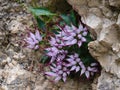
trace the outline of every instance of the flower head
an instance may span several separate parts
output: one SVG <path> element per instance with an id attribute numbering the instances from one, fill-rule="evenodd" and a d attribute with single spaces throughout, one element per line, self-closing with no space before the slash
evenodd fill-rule
<path id="1" fill-rule="evenodd" d="M 49 47 L 51 48 L 46 48 L 47 52 L 47 55 L 51 57 L 52 57 L 56 56 L 59 52 L 59 50 L 55 47 Z"/>
<path id="2" fill-rule="evenodd" d="M 88 78 L 89 80 L 90 76 L 93 76 L 94 74 L 94 73 L 98 72 L 97 65 L 97 63 L 91 63 L 91 65 L 86 67 L 81 70 L 81 75 L 84 74 L 85 74 L 86 78 Z"/>
<path id="3" fill-rule="evenodd" d="M 65 59 L 70 63 L 66 64 L 68 65 L 66 66 L 71 68 L 70 71 L 76 71 L 76 72 L 80 71 L 81 67 L 81 65 L 82 61 L 80 59 L 78 54 L 76 52 L 74 55 L 70 55 L 69 58 Z"/>
<path id="4" fill-rule="evenodd" d="M 61 31 L 59 31 L 59 33 L 55 35 L 54 39 L 53 37 L 51 37 L 50 44 L 52 46 L 54 46 L 60 48 L 67 46 L 71 46 L 75 44 L 78 44 L 79 48 L 81 46 L 83 42 L 87 42 L 86 41 L 85 35 L 86 36 L 88 32 L 87 33 L 87 28 L 82 26 L 82 24 L 80 24 L 78 28 L 73 25 L 70 26 L 66 25 L 63 27 L 58 26 Z"/>
<path id="5" fill-rule="evenodd" d="M 64 62 L 65 60 L 66 54 L 67 52 L 63 50 L 59 51 L 60 52 L 56 55 L 57 56 L 51 57 L 55 59 L 51 61 L 50 67 L 51 71 L 49 72 L 45 72 L 46 75 L 54 77 L 55 82 L 59 82 L 57 81 L 62 80 L 65 82 L 67 78 L 67 77 L 70 73 L 69 69 L 67 68 L 69 67 L 66 67 Z"/>
<path id="6" fill-rule="evenodd" d="M 29 36 L 25 39 L 24 39 L 28 45 L 27 47 L 31 49 L 38 49 L 39 47 L 39 42 L 42 41 L 42 37 L 37 29 L 34 35 L 32 32 L 29 32 Z"/>

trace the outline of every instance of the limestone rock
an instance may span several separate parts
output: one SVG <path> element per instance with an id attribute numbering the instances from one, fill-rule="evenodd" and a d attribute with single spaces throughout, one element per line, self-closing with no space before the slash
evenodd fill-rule
<path id="1" fill-rule="evenodd" d="M 120 27 L 120 13 L 118 16 L 117 23 Z"/>
<path id="2" fill-rule="evenodd" d="M 91 54 L 101 65 L 104 70 L 104 72 L 101 72 L 101 76 L 99 77 L 98 78 L 98 83 L 96 89 L 97 90 L 119 90 L 120 88 L 120 82 L 119 84 L 120 76 L 120 37 L 119 39 L 120 35 L 120 0 L 87 0 L 86 3 L 80 2 L 75 2 L 75 0 L 68 0 L 69 4 L 71 4 L 80 15 L 84 23 L 91 28 L 90 31 L 92 35 L 96 40 L 89 43 L 88 47 Z M 84 9 L 79 8 L 82 7 L 83 7 L 86 6 L 86 10 Z M 83 13 L 84 12 L 86 13 Z"/>
<path id="3" fill-rule="evenodd" d="M 83 22 L 93 29 L 93 28 L 97 29 L 97 28 L 101 27 L 102 23 L 102 22 L 101 18 L 100 18 L 95 15 L 90 13 L 90 14 L 87 15 L 87 18 L 82 17 L 84 18 L 82 18 Z"/>
<path id="4" fill-rule="evenodd" d="M 98 82 L 97 90 L 119 90 L 120 88 L 120 79 L 113 75 L 104 71 L 102 71 L 102 75 L 99 77 Z"/>
<path id="5" fill-rule="evenodd" d="M 120 9 L 120 0 L 109 0 L 110 5 L 112 6 L 119 7 Z"/>
<path id="6" fill-rule="evenodd" d="M 20 30 L 22 26 L 23 31 L 25 28 L 20 24 L 22 23 L 20 23 L 15 20 L 14 20 L 10 22 L 8 26 L 8 27 L 12 34 L 13 33 L 17 33 L 19 29 Z"/>
<path id="7" fill-rule="evenodd" d="M 107 47 L 111 47 L 112 44 L 120 42 L 119 36 L 120 36 L 119 32 L 120 34 L 120 27 L 117 25 L 114 24 L 110 26 L 101 30 L 100 35 L 98 39 L 98 41 L 102 43 L 103 41 L 103 45 L 104 44 L 108 46 Z M 107 44 L 105 44 L 105 43 L 106 43 Z M 110 45 L 108 45 L 108 44 L 109 44 Z"/>
<path id="8" fill-rule="evenodd" d="M 76 0 L 72 1 L 74 0 L 69 0 L 67 1 L 73 5 L 80 5 L 78 6 L 83 5 L 87 5 L 87 0 Z"/>
<path id="9" fill-rule="evenodd" d="M 88 0 L 88 6 L 93 7 L 100 6 L 98 5 L 102 4 L 102 0 Z"/>

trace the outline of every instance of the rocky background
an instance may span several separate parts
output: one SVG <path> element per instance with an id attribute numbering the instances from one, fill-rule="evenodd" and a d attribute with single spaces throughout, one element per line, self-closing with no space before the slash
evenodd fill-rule
<path id="1" fill-rule="evenodd" d="M 120 37 L 119 39 L 120 33 L 120 0 L 67 0 L 67 1 L 71 6 L 68 5 L 65 0 L 0 0 L 0 90 L 120 90 Z M 66 83 L 60 82 L 56 84 L 51 82 L 47 79 L 40 73 L 36 72 L 37 70 L 38 72 L 38 65 L 34 65 L 34 71 L 30 71 L 30 70 L 32 66 L 32 62 L 36 62 L 39 58 L 40 57 L 40 53 L 38 52 L 34 52 L 28 49 L 22 47 L 22 44 L 19 42 L 25 37 L 21 36 L 27 31 L 25 31 L 27 26 L 28 28 L 32 26 L 34 22 L 34 20 L 30 12 L 28 12 L 27 7 L 31 5 L 35 6 L 35 4 L 43 6 L 43 5 L 47 5 L 48 7 L 54 11 L 56 11 L 61 12 L 61 11 L 65 12 L 72 7 L 74 9 L 80 14 L 82 20 L 86 25 L 90 27 L 90 30 L 92 37 L 96 40 L 90 43 L 89 44 L 89 50 L 92 56 L 100 63 L 102 67 L 102 71 L 100 76 L 95 78 L 94 82 L 87 80 L 83 80 L 69 79 Z M 36 1 L 38 3 L 32 3 L 32 1 Z M 64 7 L 62 6 L 66 7 L 68 8 L 62 8 Z"/>
<path id="2" fill-rule="evenodd" d="M 97 86 L 95 89 L 96 90 L 120 90 L 120 0 L 67 0 L 73 7 L 81 16 L 82 17 L 82 21 L 91 28 L 91 33 L 95 40 L 95 41 L 89 43 L 89 50 L 92 56 L 100 63 L 102 67 L 102 71 L 100 77 L 98 77 L 98 81 Z"/>

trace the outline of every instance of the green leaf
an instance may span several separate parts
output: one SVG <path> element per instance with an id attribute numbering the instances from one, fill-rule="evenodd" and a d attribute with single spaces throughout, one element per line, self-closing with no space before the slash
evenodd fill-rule
<path id="1" fill-rule="evenodd" d="M 71 20 L 70 20 L 69 16 L 68 16 L 64 14 L 60 15 L 63 20 L 64 20 L 66 24 L 70 25 L 71 24 Z"/>
<path id="2" fill-rule="evenodd" d="M 39 28 L 43 30 L 44 32 L 45 30 L 45 22 L 40 19 L 40 18 L 36 16 L 35 18 L 37 22 Z"/>
<path id="3" fill-rule="evenodd" d="M 28 9 L 36 16 L 52 16 L 57 15 L 44 8 L 32 8 L 32 7 Z"/>
<path id="4" fill-rule="evenodd" d="M 87 37 L 86 35 L 87 43 L 88 43 L 94 40 L 91 38 L 89 31 Z"/>
<path id="5" fill-rule="evenodd" d="M 48 56 L 43 55 L 41 58 L 41 62 L 43 63 L 47 62 L 48 58 Z"/>
<path id="6" fill-rule="evenodd" d="M 74 11 L 71 11 L 70 16 L 69 17 L 73 25 L 77 26 L 76 19 L 76 17 Z"/>

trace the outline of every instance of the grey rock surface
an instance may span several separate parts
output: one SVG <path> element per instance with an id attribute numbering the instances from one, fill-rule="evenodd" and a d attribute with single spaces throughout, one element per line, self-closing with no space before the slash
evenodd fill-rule
<path id="1" fill-rule="evenodd" d="M 120 35 L 120 0 L 67 0 L 73 7 L 81 16 L 83 22 L 89 27 L 90 27 L 90 31 L 92 36 L 95 40 L 95 41 L 90 42 L 88 47 L 91 54 L 101 65 L 103 70 L 100 77 L 98 77 L 98 82 L 96 88 L 96 90 L 120 90 L 120 85 L 119 81 L 120 77 L 120 37 L 119 39 Z"/>

